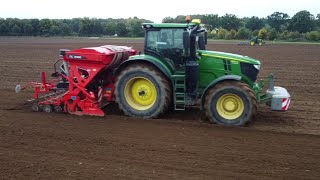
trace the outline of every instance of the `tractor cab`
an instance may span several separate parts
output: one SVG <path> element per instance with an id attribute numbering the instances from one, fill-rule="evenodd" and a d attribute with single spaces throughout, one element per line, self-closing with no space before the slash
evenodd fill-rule
<path id="1" fill-rule="evenodd" d="M 172 23 L 164 23 L 160 24 L 148 23 L 144 23 L 143 26 L 145 28 L 146 32 L 144 51 L 146 55 L 148 55 L 162 59 L 166 61 L 173 67 L 180 70 L 184 66 L 187 61 L 196 61 L 196 50 L 205 50 L 205 45 L 207 41 L 206 31 L 204 28 L 200 28 L 200 20 L 193 20 L 190 24 L 190 22 L 184 24 Z"/>
<path id="2" fill-rule="evenodd" d="M 205 46 L 207 41 L 207 34 L 206 30 L 200 26 L 201 23 L 199 19 L 195 19 L 191 21 L 189 17 L 186 18 L 186 23 L 163 23 L 159 24 L 149 23 L 144 23 L 143 26 L 146 32 L 145 39 L 145 45 L 144 50 L 146 56 L 153 57 L 165 64 L 170 70 L 173 75 L 173 85 L 182 88 L 175 88 L 174 97 L 175 110 L 184 110 L 186 104 L 192 105 L 196 104 L 198 94 L 197 90 L 199 82 L 199 63 L 200 57 L 197 52 L 199 50 L 206 50 Z M 177 106 L 181 100 L 181 106 Z M 147 59 L 149 58 L 143 57 Z"/>

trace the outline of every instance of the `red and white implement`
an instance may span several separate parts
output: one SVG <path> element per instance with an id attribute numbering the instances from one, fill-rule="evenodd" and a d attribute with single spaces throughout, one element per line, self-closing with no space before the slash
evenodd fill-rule
<path id="1" fill-rule="evenodd" d="M 55 64 L 61 61 L 60 70 L 61 71 L 51 74 L 55 78 L 47 83 L 45 71 L 41 73 L 42 83 L 32 82 L 22 87 L 19 85 L 16 86 L 16 92 L 28 88 L 34 88 L 34 95 L 32 99 L 28 100 L 30 102 L 35 102 L 32 107 L 32 111 L 41 111 L 50 112 L 54 111 L 59 112 L 67 112 L 78 115 L 83 115 L 104 116 L 104 112 L 100 109 L 110 102 L 114 101 L 114 94 L 113 96 L 115 79 L 114 74 L 114 69 L 131 56 L 137 54 L 137 51 L 129 47 L 123 46 L 105 45 L 107 46 L 82 48 L 70 51 L 64 49 L 60 51 L 60 59 Z"/>

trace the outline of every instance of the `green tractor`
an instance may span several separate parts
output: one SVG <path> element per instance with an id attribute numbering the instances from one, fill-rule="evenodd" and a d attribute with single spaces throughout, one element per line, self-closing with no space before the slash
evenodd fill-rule
<path id="1" fill-rule="evenodd" d="M 206 30 L 200 26 L 200 20 L 195 20 L 184 23 L 145 23 L 142 25 L 145 30 L 145 37 L 144 54 L 139 54 L 131 57 L 120 65 L 116 72 L 115 97 L 120 109 L 128 116 L 146 118 L 156 118 L 166 113 L 170 108 L 179 111 L 185 111 L 186 107 L 195 106 L 199 107 L 206 115 L 211 122 L 230 126 L 239 126 L 244 125 L 253 120 L 257 112 L 257 107 L 259 103 L 265 103 L 270 105 L 272 110 L 283 111 L 288 109 L 290 102 L 290 96 L 285 88 L 274 86 L 273 76 L 270 74 L 266 80 L 257 81 L 257 77 L 260 70 L 261 64 L 258 60 L 245 56 L 235 54 L 206 50 L 207 38 Z M 265 85 L 269 86 L 268 90 L 264 90 Z"/>
<path id="2" fill-rule="evenodd" d="M 263 39 L 259 38 L 256 36 L 255 36 L 251 38 L 250 43 L 251 46 L 257 45 L 261 46 L 265 44 L 265 40 L 264 42 Z"/>

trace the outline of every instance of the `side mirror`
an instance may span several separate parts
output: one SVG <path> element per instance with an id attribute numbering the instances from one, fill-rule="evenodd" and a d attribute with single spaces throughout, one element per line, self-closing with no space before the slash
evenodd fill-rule
<path id="1" fill-rule="evenodd" d="M 189 53 L 190 45 L 190 37 L 189 32 L 185 31 L 184 33 L 183 31 L 183 44 L 185 51 L 185 55 L 187 55 L 188 56 L 190 52 Z"/>
<path id="2" fill-rule="evenodd" d="M 205 50 L 205 37 L 201 36 L 200 35 L 198 43 L 200 51 L 201 50 Z"/>
<path id="3" fill-rule="evenodd" d="M 205 31 L 204 36 L 205 40 L 204 38 L 205 44 L 206 45 L 207 45 L 208 39 L 208 33 L 209 32 Z"/>

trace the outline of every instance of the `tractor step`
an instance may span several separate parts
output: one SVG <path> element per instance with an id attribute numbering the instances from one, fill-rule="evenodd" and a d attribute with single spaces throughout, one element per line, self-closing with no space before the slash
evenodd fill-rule
<path id="1" fill-rule="evenodd" d="M 174 108 L 175 110 L 184 111 L 186 106 L 186 93 L 185 95 L 186 89 L 185 75 L 182 71 L 181 73 L 177 74 L 179 73 L 173 75 L 174 83 Z"/>

